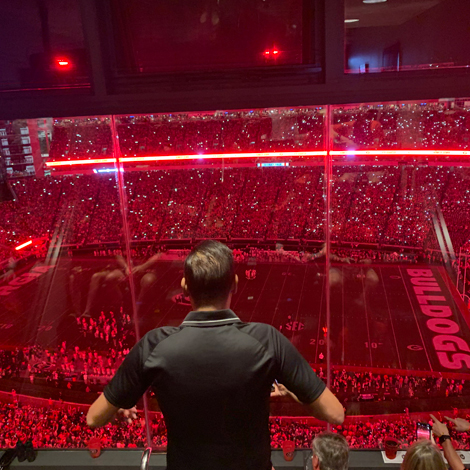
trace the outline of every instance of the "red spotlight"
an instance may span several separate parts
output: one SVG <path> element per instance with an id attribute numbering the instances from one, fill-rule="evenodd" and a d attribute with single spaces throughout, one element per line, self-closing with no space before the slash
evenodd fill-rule
<path id="1" fill-rule="evenodd" d="M 276 49 L 275 49 L 272 51 L 273 55 L 278 55 L 279 53 L 280 52 Z"/>
<path id="2" fill-rule="evenodd" d="M 264 53 L 265 56 L 269 56 L 270 55 L 270 51 L 269 50 L 265 50 Z"/>
<path id="3" fill-rule="evenodd" d="M 57 68 L 65 70 L 65 69 L 69 69 L 71 66 L 72 65 L 70 60 L 64 57 L 59 57 L 61 58 L 56 58 L 56 64 Z"/>
<path id="4" fill-rule="evenodd" d="M 18 251 L 26 247 L 27 246 L 32 245 L 33 241 L 31 240 L 29 240 L 29 241 L 20 245 L 14 248 Z"/>

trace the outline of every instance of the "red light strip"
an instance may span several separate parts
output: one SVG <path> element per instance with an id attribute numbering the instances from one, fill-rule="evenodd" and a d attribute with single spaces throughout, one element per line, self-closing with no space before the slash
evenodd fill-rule
<path id="1" fill-rule="evenodd" d="M 31 240 L 29 240 L 29 241 L 22 244 L 14 248 L 18 251 L 26 247 L 27 246 L 32 245 L 33 241 Z"/>
<path id="2" fill-rule="evenodd" d="M 459 156 L 470 156 L 470 151 L 450 150 L 350 150 L 346 151 L 330 151 L 330 154 L 334 156 L 364 156 L 397 155 L 422 156 L 436 155 Z"/>
<path id="3" fill-rule="evenodd" d="M 295 156 L 300 156 L 304 157 L 311 156 L 327 156 L 327 151 L 305 151 L 303 152 L 261 152 L 243 153 L 221 154 L 214 154 L 196 155 L 192 154 L 186 155 L 167 155 L 157 156 L 135 157 L 123 157 L 119 160 L 124 163 L 129 162 L 166 161 L 191 160 L 223 159 L 222 158 L 230 159 L 241 158 L 265 158 L 282 157 L 287 158 Z M 46 162 L 46 166 L 51 167 L 61 166 L 82 165 L 105 163 L 117 163 L 116 158 L 108 158 L 104 159 L 77 160 L 65 161 L 58 161 Z"/>
<path id="4" fill-rule="evenodd" d="M 244 153 L 222 154 L 194 155 L 182 155 L 160 156 L 138 157 L 122 157 L 120 160 L 124 162 L 153 161 L 186 160 L 211 159 L 218 159 L 225 158 L 229 159 L 244 158 L 260 158 L 279 157 L 306 156 L 327 156 L 327 151 L 307 151 L 305 152 L 260 152 Z"/>
<path id="5" fill-rule="evenodd" d="M 110 163 L 116 163 L 116 159 L 114 158 L 105 158 L 101 159 L 78 160 L 62 161 L 58 161 L 46 162 L 46 166 L 50 167 L 59 166 L 85 165 L 89 164 Z"/>
<path id="6" fill-rule="evenodd" d="M 278 158 L 301 157 L 323 157 L 327 155 L 327 151 L 304 151 L 300 152 L 262 152 L 219 154 L 214 154 L 196 155 L 192 154 L 184 155 L 169 155 L 134 157 L 123 157 L 119 160 L 123 163 L 134 162 L 167 161 L 192 160 L 226 159 L 249 158 Z M 470 156 L 470 151 L 458 150 L 349 150 L 345 151 L 330 151 L 330 155 L 335 156 L 389 156 L 393 155 L 414 156 Z M 64 161 L 54 161 L 46 162 L 46 166 L 51 167 L 112 163 L 116 165 L 117 161 L 115 158 L 104 158 L 102 159 L 72 160 Z"/>

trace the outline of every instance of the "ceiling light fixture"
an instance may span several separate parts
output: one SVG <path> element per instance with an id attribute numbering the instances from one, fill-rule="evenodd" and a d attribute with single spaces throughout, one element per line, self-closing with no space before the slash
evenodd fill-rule
<path id="1" fill-rule="evenodd" d="M 383 3 L 387 1 L 388 0 L 363 0 L 363 3 L 368 4 Z"/>
<path id="2" fill-rule="evenodd" d="M 359 19 L 345 19 L 344 22 L 347 23 L 354 23 L 359 22 Z"/>

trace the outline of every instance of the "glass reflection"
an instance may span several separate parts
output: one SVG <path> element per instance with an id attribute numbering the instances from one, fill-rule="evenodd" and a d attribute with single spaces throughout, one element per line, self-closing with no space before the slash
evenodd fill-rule
<path id="1" fill-rule="evenodd" d="M 298 0 L 278 0 L 267 2 L 231 2 L 225 3 L 198 0 L 189 6 L 184 2 L 161 2 L 157 4 L 148 1 L 136 3 L 127 1 L 113 5 L 113 19 L 118 38 L 117 42 L 120 66 L 125 72 L 180 71 L 218 69 L 230 67 L 267 66 L 302 63 L 302 51 L 303 3 Z"/>
<path id="2" fill-rule="evenodd" d="M 470 337 L 465 315 L 464 297 L 458 294 L 458 265 L 466 240 L 466 224 L 461 224 L 466 190 L 457 195 L 456 187 L 463 188 L 467 179 L 466 153 L 467 145 L 466 107 L 463 100 L 445 102 L 378 104 L 332 108 L 333 183 L 332 188 L 332 262 L 338 282 L 331 287 L 331 316 L 333 340 L 331 344 L 333 389 L 345 404 L 349 415 L 359 415 L 339 429 L 353 448 L 381 448 L 386 438 L 397 438 L 399 448 L 405 448 L 416 440 L 417 421 L 427 422 L 431 412 L 444 422 L 444 416 L 466 416 L 465 396 L 468 392 L 467 348 Z M 447 352 L 442 342 L 444 337 L 462 346 L 462 357 L 452 346 Z M 466 435 L 454 434 L 454 446 L 468 448 Z M 364 415 L 374 415 L 374 419 L 364 420 Z"/>
<path id="3" fill-rule="evenodd" d="M 467 50 L 460 46 L 469 39 L 469 33 L 464 17 L 459 12 L 466 11 L 467 5 L 463 0 L 432 0 L 428 1 L 414 0 L 403 2 L 345 0 L 346 56 L 345 69 L 346 73 L 360 73 L 451 68 L 465 68 L 470 66 L 470 57 Z"/>
<path id="4" fill-rule="evenodd" d="M 0 89 L 9 90 L 22 89 L 67 88 L 89 88 L 88 69 L 79 2 L 77 1 L 62 2 L 58 0 L 26 0 L 20 3 L 6 1 L 2 6 L 3 18 L 0 39 L 2 58 L 2 75 L 0 81 Z"/>
<path id="5" fill-rule="evenodd" d="M 238 261 L 239 292 L 234 299 L 234 309 L 243 320 L 269 322 L 288 337 L 325 381 L 330 373 L 331 387 L 349 413 L 345 424 L 333 429 L 345 435 L 352 449 L 381 448 L 386 437 L 396 437 L 403 449 L 416 439 L 416 421 L 426 421 L 431 411 L 439 417 L 467 416 L 470 332 L 466 322 L 470 276 L 468 267 L 470 228 L 468 150 L 468 102 L 465 100 L 333 106 L 330 133 L 332 166 L 330 193 L 331 227 L 329 232 L 325 223 L 325 183 L 323 156 L 297 157 L 294 152 L 323 149 L 324 108 L 228 111 L 216 113 L 116 116 L 122 158 L 194 155 L 186 161 L 119 161 L 113 148 L 112 118 L 105 116 L 38 121 L 35 131 L 28 120 L 1 124 L 11 154 L 15 145 L 22 147 L 18 161 L 4 159 L 0 211 L 0 365 L 2 410 L 10 425 L 0 434 L 0 446 L 11 447 L 17 439 L 35 438 L 35 446 L 83 447 L 96 435 L 104 447 L 144 446 L 150 441 L 159 450 L 166 449 L 166 426 L 151 392 L 148 397 L 149 412 L 131 426 L 111 425 L 102 430 L 89 432 L 81 413 L 94 400 L 139 337 L 158 325 L 179 325 L 191 307 L 181 290 L 182 261 L 190 248 L 200 238 L 220 238 L 232 248 Z M 273 403 L 270 423 L 272 447 L 280 448 L 286 435 L 304 449 L 324 426 L 283 401 Z M 202 156 L 223 152 L 237 153 L 286 150 L 293 153 L 283 157 L 220 158 L 206 161 Z M 42 160 L 67 162 L 78 159 L 87 163 L 68 167 L 42 167 Z M 326 277 L 326 237 L 330 236 L 332 264 Z M 459 448 L 469 448 L 466 435 L 454 433 L 454 441 Z M 327 327 L 326 280 L 330 286 L 330 327 Z M 22 149 L 31 145 L 32 135 L 37 135 L 37 148 L 28 153 Z M 330 335 L 331 368 L 327 367 L 327 335 Z M 32 165 L 24 159 L 32 154 L 35 178 L 25 168 Z M 21 141 L 26 126 L 31 144 Z M 32 421 L 36 432 L 19 423 Z M 263 164 L 286 163 L 275 168 Z M 123 210 L 128 224 L 123 226 Z"/>

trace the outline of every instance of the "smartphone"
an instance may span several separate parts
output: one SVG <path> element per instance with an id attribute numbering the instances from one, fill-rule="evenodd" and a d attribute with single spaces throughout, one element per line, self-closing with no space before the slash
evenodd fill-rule
<path id="1" fill-rule="evenodd" d="M 420 422 L 417 422 L 416 429 L 416 440 L 425 439 L 431 440 L 431 436 L 432 428 L 429 424 Z"/>

